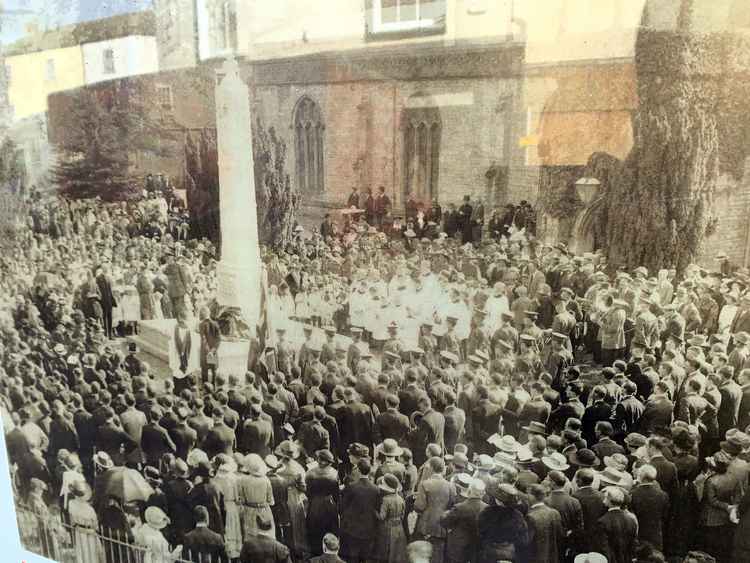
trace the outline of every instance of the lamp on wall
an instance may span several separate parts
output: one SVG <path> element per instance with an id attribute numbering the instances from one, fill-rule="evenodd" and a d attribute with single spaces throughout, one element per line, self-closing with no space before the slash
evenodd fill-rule
<path id="1" fill-rule="evenodd" d="M 598 179 L 591 177 L 581 177 L 575 184 L 577 194 L 586 206 L 592 201 L 598 190 L 601 183 Z"/>

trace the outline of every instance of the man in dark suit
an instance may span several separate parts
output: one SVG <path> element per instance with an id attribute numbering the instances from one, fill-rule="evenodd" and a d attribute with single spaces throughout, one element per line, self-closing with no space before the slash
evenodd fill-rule
<path id="1" fill-rule="evenodd" d="M 289 549 L 281 542 L 265 534 L 272 528 L 274 522 L 272 516 L 262 515 L 256 517 L 257 530 L 246 535 L 239 559 L 240 563 L 287 563 L 291 562 Z"/>
<path id="2" fill-rule="evenodd" d="M 677 469 L 674 463 L 665 458 L 664 453 L 667 445 L 663 438 L 656 436 L 652 436 L 647 443 L 647 457 L 650 463 L 657 471 L 656 480 L 660 485 L 662 490 L 672 498 L 678 483 L 678 478 Z"/>
<path id="3" fill-rule="evenodd" d="M 203 443 L 203 449 L 210 458 L 220 453 L 225 453 L 231 456 L 234 450 L 235 434 L 234 430 L 227 425 L 224 418 L 224 410 L 217 406 L 212 410 L 212 417 L 214 422 L 213 427 L 209 430 Z"/>
<path id="4" fill-rule="evenodd" d="M 103 328 L 108 339 L 113 338 L 112 314 L 113 308 L 117 305 L 113 294 L 111 278 L 107 266 L 103 266 L 98 269 L 96 280 L 100 295 L 100 300 L 103 316 Z"/>
<path id="5" fill-rule="evenodd" d="M 597 442 L 596 429 L 598 422 L 603 421 L 609 421 L 612 416 L 612 405 L 606 401 L 607 395 L 606 389 L 602 386 L 596 386 L 592 392 L 592 405 L 586 408 L 582 418 L 582 435 L 590 447 Z"/>
<path id="6" fill-rule="evenodd" d="M 148 413 L 148 422 L 143 428 L 141 438 L 141 446 L 147 465 L 158 467 L 162 456 L 166 453 L 175 453 L 177 449 L 176 445 L 169 435 L 166 429 L 159 424 L 162 417 L 161 409 L 154 407 Z"/>
<path id="7" fill-rule="evenodd" d="M 425 450 L 428 444 L 433 443 L 439 445 L 442 451 L 445 451 L 444 435 L 445 423 L 445 419 L 443 415 L 432 408 L 432 403 L 429 397 L 423 395 L 418 402 L 418 409 L 422 416 L 416 428 L 409 434 L 409 440 L 414 456 L 414 461 L 417 466 L 421 466 L 426 460 Z"/>
<path id="8" fill-rule="evenodd" d="M 448 563 L 462 563 L 468 561 L 475 561 L 477 556 L 476 552 L 479 539 L 478 530 L 478 515 L 488 505 L 482 500 L 485 494 L 485 483 L 479 479 L 471 479 L 469 486 L 465 489 L 460 489 L 460 495 L 459 502 L 443 514 L 440 520 L 441 526 L 448 530 L 445 555 Z"/>
<path id="9" fill-rule="evenodd" d="M 383 225 L 383 220 L 387 211 L 391 209 L 391 202 L 388 196 L 386 195 L 384 186 L 379 186 L 377 195 L 375 199 L 375 222 L 380 229 Z"/>
<path id="10" fill-rule="evenodd" d="M 632 381 L 626 381 L 623 386 L 623 394 L 620 402 L 616 405 L 614 413 L 613 422 L 616 437 L 623 437 L 632 432 L 634 432 L 645 409 L 643 403 L 636 397 L 637 389 L 637 385 Z"/>
<path id="11" fill-rule="evenodd" d="M 190 473 L 186 462 L 181 459 L 177 459 L 174 464 L 173 471 L 173 477 L 164 482 L 163 489 L 167 502 L 168 508 L 167 512 L 171 518 L 171 523 L 169 527 L 169 539 L 173 545 L 182 544 L 185 535 L 194 528 L 195 524 L 193 513 L 189 504 L 189 493 L 192 487 L 189 477 Z"/>
<path id="12" fill-rule="evenodd" d="M 224 545 L 224 541 L 221 535 L 208 528 L 209 516 L 206 507 L 202 506 L 196 506 L 193 511 L 193 516 L 195 520 L 196 524 L 194 529 L 186 534 L 183 539 L 183 556 L 193 563 L 202 563 L 206 562 L 217 563 L 226 563 L 228 560 Z"/>
<path id="13" fill-rule="evenodd" d="M 715 383 L 721 395 L 721 400 L 717 416 L 719 427 L 719 436 L 723 439 L 727 430 L 738 427 L 741 400 L 743 392 L 741 387 L 734 379 L 734 367 L 726 365 L 719 368 L 715 374 Z"/>
<path id="14" fill-rule="evenodd" d="M 386 439 L 391 438 L 402 444 L 410 429 L 409 418 L 398 411 L 399 404 L 399 400 L 396 395 L 390 394 L 386 396 L 386 410 L 378 415 L 375 420 L 376 424 L 375 428 L 376 434 L 376 438 L 379 443 Z"/>
<path id="15" fill-rule="evenodd" d="M 363 444 L 372 450 L 374 441 L 373 437 L 374 431 L 374 420 L 373 413 L 370 407 L 361 401 L 353 388 L 347 387 L 344 391 L 344 397 L 346 405 L 342 411 L 342 415 L 340 427 L 340 436 L 343 449 L 356 442 Z"/>
<path id="16" fill-rule="evenodd" d="M 556 563 L 563 560 L 563 542 L 565 538 L 565 534 L 560 513 L 555 509 L 545 504 L 546 488 L 538 484 L 534 484 L 529 487 L 530 507 L 526 516 L 528 522 L 530 539 L 528 560 L 537 563 Z"/>
<path id="17" fill-rule="evenodd" d="M 452 452 L 456 444 L 464 442 L 465 436 L 466 415 L 464 411 L 456 406 L 456 397 L 454 391 L 445 393 L 444 398 L 446 405 L 442 413 L 445 420 L 444 436 L 446 452 Z"/>
<path id="18" fill-rule="evenodd" d="M 326 533 L 323 538 L 323 555 L 311 558 L 310 563 L 345 563 L 338 555 L 340 547 L 339 539 L 333 533 Z"/>
<path id="19" fill-rule="evenodd" d="M 638 528 L 638 522 L 634 514 L 622 510 L 625 503 L 625 494 L 623 490 L 616 487 L 607 487 L 605 491 L 604 501 L 608 510 L 598 521 L 597 530 L 595 534 L 594 541 L 597 546 L 596 551 L 604 555 L 609 563 L 631 563 L 634 559 Z"/>
<path id="20" fill-rule="evenodd" d="M 564 532 L 563 539 L 559 541 L 561 552 L 569 551 L 575 551 L 575 543 L 583 532 L 584 522 L 582 508 L 580 501 L 568 494 L 565 490 L 569 483 L 565 475 L 559 471 L 551 471 L 546 478 L 550 487 L 550 491 L 545 503 L 560 514 L 562 527 Z"/>
<path id="21" fill-rule="evenodd" d="M 238 449 L 244 453 L 254 453 L 264 457 L 270 454 L 274 439 L 274 430 L 271 422 L 262 418 L 261 417 L 262 410 L 261 405 L 253 403 L 250 407 L 250 416 L 244 423 L 238 438 Z"/>
<path id="22" fill-rule="evenodd" d="M 353 186 L 352 191 L 349 195 L 347 201 L 347 207 L 351 208 L 353 207 L 359 209 L 360 203 L 360 197 L 357 186 Z"/>
<path id="23" fill-rule="evenodd" d="M 644 406 L 644 411 L 638 423 L 638 432 L 647 436 L 654 432 L 658 428 L 665 428 L 671 426 L 674 409 L 674 404 L 670 399 L 668 395 L 669 390 L 667 384 L 661 381 L 654 386 L 654 392 Z"/>
<path id="24" fill-rule="evenodd" d="M 583 390 L 582 386 L 579 382 L 575 381 L 567 385 L 565 393 L 567 401 L 551 412 L 548 423 L 548 429 L 553 432 L 558 431 L 562 431 L 565 426 L 566 421 L 571 418 L 581 419 L 585 413 L 585 407 L 579 398 Z"/>
<path id="25" fill-rule="evenodd" d="M 607 509 L 604 503 L 603 496 L 601 492 L 593 488 L 594 474 L 593 470 L 589 469 L 580 469 L 576 474 L 577 490 L 573 493 L 573 497 L 579 501 L 581 507 L 583 522 L 583 528 L 581 534 L 577 537 L 572 539 L 578 546 L 579 551 L 584 552 L 589 552 L 594 551 L 595 547 L 594 537 L 598 524 L 599 519 L 606 513 Z"/>
<path id="26" fill-rule="evenodd" d="M 658 551 L 663 551 L 663 532 L 667 523 L 669 503 L 669 497 L 661 488 L 656 480 L 657 470 L 651 465 L 643 465 L 636 470 L 637 484 L 631 491 L 630 510 L 636 515 L 639 525 L 638 537 L 640 542 L 650 542 Z"/>
<path id="27" fill-rule="evenodd" d="M 591 448 L 601 460 L 616 453 L 624 454 L 625 452 L 624 448 L 613 440 L 612 437 L 614 431 L 611 423 L 607 421 L 598 421 L 595 429 L 596 443 Z"/>
<path id="28" fill-rule="evenodd" d="M 116 465 L 120 466 L 125 464 L 128 455 L 138 447 L 135 441 L 123 430 L 119 424 L 115 422 L 115 412 L 109 406 L 105 410 L 106 421 L 96 431 L 95 446 L 97 450 L 105 451 L 109 455 Z"/>
<path id="29" fill-rule="evenodd" d="M 360 563 L 369 560 L 372 554 L 377 522 L 376 514 L 380 499 L 379 488 L 373 484 L 369 478 L 371 467 L 369 460 L 365 459 L 360 459 L 357 464 L 356 469 L 360 477 L 347 486 L 342 493 L 340 514 L 342 542 L 342 553 L 348 563 Z"/>
<path id="30" fill-rule="evenodd" d="M 176 412 L 178 420 L 177 425 L 168 431 L 169 435 L 176 447 L 176 456 L 186 461 L 188 453 L 197 445 L 198 436 L 197 432 L 189 426 L 187 420 L 190 413 L 185 407 L 179 407 Z"/>

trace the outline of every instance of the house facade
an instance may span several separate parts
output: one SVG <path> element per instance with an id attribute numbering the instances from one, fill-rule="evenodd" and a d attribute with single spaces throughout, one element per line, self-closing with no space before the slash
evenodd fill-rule
<path id="1" fill-rule="evenodd" d="M 84 69 L 84 78 L 87 85 L 103 81 L 142 74 L 152 73 L 158 71 L 158 59 L 155 36 L 130 35 L 130 36 L 95 42 L 87 43 L 81 45 Z"/>

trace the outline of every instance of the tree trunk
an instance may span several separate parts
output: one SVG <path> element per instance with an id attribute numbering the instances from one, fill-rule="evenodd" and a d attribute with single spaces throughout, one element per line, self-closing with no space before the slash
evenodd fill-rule
<path id="1" fill-rule="evenodd" d="M 680 272 L 693 261 L 700 251 L 712 210 L 713 194 L 719 174 L 718 100 L 720 96 L 722 67 L 726 50 L 721 36 L 675 30 L 659 31 L 642 27 L 639 31 L 636 46 L 636 63 L 639 103 L 634 119 L 634 147 L 622 166 L 612 164 L 607 188 L 607 248 L 610 267 L 630 269 L 643 264 L 651 270 L 673 267 Z M 689 29 L 684 20 L 690 11 L 687 6 L 680 14 L 680 28 Z"/>

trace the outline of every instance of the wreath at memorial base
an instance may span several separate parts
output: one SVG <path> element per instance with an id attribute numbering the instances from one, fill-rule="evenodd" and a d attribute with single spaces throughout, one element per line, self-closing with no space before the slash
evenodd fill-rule
<path id="1" fill-rule="evenodd" d="M 211 317 L 219 326 L 222 339 L 227 340 L 249 340 L 252 336 L 250 328 L 247 322 L 243 317 L 241 311 L 238 307 L 229 307 L 221 305 L 214 299 L 209 307 Z"/>

